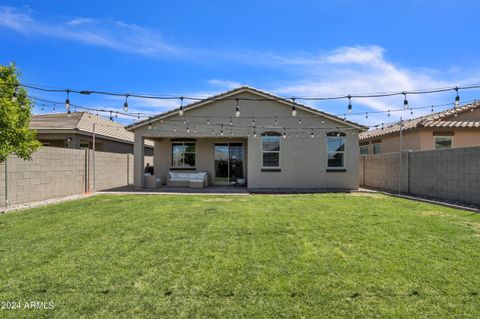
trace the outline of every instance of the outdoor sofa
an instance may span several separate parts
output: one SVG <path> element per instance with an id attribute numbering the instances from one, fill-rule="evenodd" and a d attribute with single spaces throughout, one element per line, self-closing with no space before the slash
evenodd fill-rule
<path id="1" fill-rule="evenodd" d="M 208 186 L 208 172 L 177 172 L 169 171 L 167 179 L 167 186 L 180 186 L 194 188 L 202 188 Z"/>

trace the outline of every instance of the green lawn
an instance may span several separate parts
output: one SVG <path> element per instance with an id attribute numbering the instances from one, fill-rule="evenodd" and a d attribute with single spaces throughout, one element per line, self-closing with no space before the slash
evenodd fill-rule
<path id="1" fill-rule="evenodd" d="M 54 303 L 54 310 L 0 310 L 0 318 L 37 317 L 78 318 L 314 318 L 346 317 L 409 318 L 478 318 L 480 314 L 480 214 L 379 195 L 321 194 L 315 195 L 266 196 L 261 195 L 216 197 L 212 196 L 100 196 L 0 216 L 0 301 L 41 301 Z"/>

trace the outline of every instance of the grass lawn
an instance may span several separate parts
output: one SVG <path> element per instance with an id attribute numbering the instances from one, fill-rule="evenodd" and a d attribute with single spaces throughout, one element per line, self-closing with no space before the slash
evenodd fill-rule
<path id="1" fill-rule="evenodd" d="M 347 317 L 410 318 L 478 318 L 480 314 L 480 214 L 374 194 L 320 194 L 316 195 L 262 196 L 110 196 L 104 195 L 0 216 L 0 302 L 17 301 L 21 303 L 33 301 L 54 302 L 54 310 L 34 310 L 30 309 L 0 310 L 0 318 L 38 317 L 77 318 L 313 318 Z"/>

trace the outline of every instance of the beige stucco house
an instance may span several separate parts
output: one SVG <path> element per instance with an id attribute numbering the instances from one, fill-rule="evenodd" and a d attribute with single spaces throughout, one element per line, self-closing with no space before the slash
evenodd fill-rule
<path id="1" fill-rule="evenodd" d="M 461 147 L 480 146 L 480 102 L 475 102 L 455 109 L 451 109 L 426 116 L 404 121 L 402 138 L 403 140 L 403 150 L 430 150 Z M 394 152 L 400 151 L 400 124 L 396 124 L 360 133 L 359 137 L 360 153 L 365 155 L 370 154 L 376 154 Z"/>
<path id="2" fill-rule="evenodd" d="M 70 114 L 64 113 L 42 114 L 33 116 L 30 124 L 30 128 L 37 131 L 37 138 L 44 146 L 65 148 L 82 149 L 93 149 L 93 133 L 95 129 L 95 147 L 96 151 L 119 153 L 133 153 L 134 135 L 125 129 L 123 125 L 108 120 L 104 118 L 88 112 L 76 112 Z M 146 141 L 145 146 L 145 156 L 153 156 L 153 141 Z"/>
<path id="3" fill-rule="evenodd" d="M 209 185 L 227 185 L 242 181 L 251 189 L 358 189 L 358 133 L 366 128 L 360 125 L 251 87 L 240 87 L 156 116 L 131 125 L 126 129 L 134 132 L 135 140 L 134 156 L 135 160 L 134 185 L 140 188 L 144 186 L 143 156 L 145 139 L 154 140 L 154 160 L 155 174 L 165 185 L 171 177 L 171 172 L 206 172 Z"/>

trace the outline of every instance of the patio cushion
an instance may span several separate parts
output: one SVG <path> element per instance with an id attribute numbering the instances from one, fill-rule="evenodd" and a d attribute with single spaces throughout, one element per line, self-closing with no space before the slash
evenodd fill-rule
<path id="1" fill-rule="evenodd" d="M 169 174 L 170 180 L 181 181 L 187 181 L 191 180 L 200 181 L 204 180 L 207 174 L 207 172 L 196 172 L 192 173 L 182 172 L 174 172 L 170 171 Z"/>

